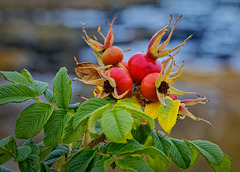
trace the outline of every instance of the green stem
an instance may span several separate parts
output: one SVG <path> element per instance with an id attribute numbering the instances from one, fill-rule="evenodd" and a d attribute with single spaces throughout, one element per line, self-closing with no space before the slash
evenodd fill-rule
<path id="1" fill-rule="evenodd" d="M 82 145 L 83 147 L 87 147 L 90 142 L 91 142 L 91 138 L 89 130 L 87 129 L 85 132 L 83 139 Z"/>
<path id="2" fill-rule="evenodd" d="M 16 159 L 17 158 L 15 154 L 11 151 L 5 148 L 6 147 L 1 147 L 2 151 L 3 150 L 8 154 L 9 154 Z"/>
<path id="3" fill-rule="evenodd" d="M 37 97 L 33 99 L 36 100 L 38 102 L 45 102 L 41 100 Z M 58 108 L 54 106 L 52 106 L 54 105 L 50 103 L 50 104 L 54 109 L 55 110 L 60 109 Z"/>
<path id="4" fill-rule="evenodd" d="M 37 96 L 34 100 L 36 100 L 38 102 L 42 102 L 44 101 L 40 100 Z"/>
<path id="5" fill-rule="evenodd" d="M 72 143 L 70 143 L 69 146 L 69 156 L 71 153 L 72 147 Z"/>

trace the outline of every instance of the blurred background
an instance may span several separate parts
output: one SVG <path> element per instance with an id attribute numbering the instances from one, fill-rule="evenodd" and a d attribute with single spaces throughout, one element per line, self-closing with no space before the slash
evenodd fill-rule
<path id="1" fill-rule="evenodd" d="M 51 84 L 59 67 L 66 66 L 72 79 L 76 76 L 74 72 L 75 64 L 73 59 L 75 55 L 80 62 L 85 61 L 97 62 L 94 55 L 83 39 L 82 25 L 85 25 L 89 35 L 96 35 L 102 41 L 97 32 L 97 25 L 101 26 L 103 34 L 107 34 L 109 27 L 105 21 L 111 22 L 113 18 L 117 17 L 113 26 L 115 39 L 114 44 L 125 50 L 131 49 L 132 51 L 125 53 L 124 60 L 128 60 L 134 52 L 146 52 L 148 42 L 153 34 L 168 24 L 171 13 L 175 22 L 179 15 L 184 15 L 177 24 L 171 40 L 167 48 L 172 48 L 181 42 L 191 34 L 194 35 L 175 58 L 176 62 L 180 65 L 184 59 L 183 76 L 175 85 L 179 89 L 198 92 L 201 96 L 205 96 L 211 101 L 206 105 L 197 105 L 189 108 L 192 113 L 211 122 L 214 128 L 203 122 L 199 122 L 189 119 L 179 120 L 171 132 L 170 137 L 193 140 L 202 139 L 218 144 L 223 151 L 233 159 L 233 171 L 237 172 L 240 167 L 239 161 L 240 157 L 240 72 L 240 0 L 131 0 L 50 0 L 35 1 L 31 0 L 0 0 L 0 70 L 7 71 L 20 71 L 25 68 L 31 72 L 35 79 L 47 82 Z M 21 110 L 32 102 L 28 101 L 21 104 L 8 104 L 0 107 L 0 139 L 14 134 L 16 119 Z M 76 81 L 72 83 L 73 87 L 72 103 L 81 101 L 77 94 L 91 99 L 93 88 Z M 203 171 L 208 172 L 213 171 L 207 161 L 199 156 L 196 165 L 187 171 Z M 166 168 L 167 172 L 185 171 L 178 168 L 172 163 L 170 168 Z M 11 162 L 3 165 L 17 171 L 17 163 Z M 41 132 L 35 139 L 36 143 L 44 137 Z M 0 75 L 0 86 L 7 83 Z M 25 140 L 18 140 L 19 145 Z M 178 97 L 182 99 L 187 97 Z"/>

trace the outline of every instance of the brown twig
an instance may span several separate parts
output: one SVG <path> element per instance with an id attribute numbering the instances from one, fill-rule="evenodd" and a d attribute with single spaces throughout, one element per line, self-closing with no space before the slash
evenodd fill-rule
<path id="1" fill-rule="evenodd" d="M 105 142 L 103 141 L 107 139 L 104 133 L 101 133 L 98 138 L 93 139 L 93 140 L 87 145 L 92 148 L 99 144 L 101 142 Z"/>

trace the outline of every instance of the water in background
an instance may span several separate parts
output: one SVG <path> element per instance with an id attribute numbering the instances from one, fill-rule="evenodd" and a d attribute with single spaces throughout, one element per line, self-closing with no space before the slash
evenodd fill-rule
<path id="1" fill-rule="evenodd" d="M 182 139 L 200 139 L 209 140 L 219 145 L 225 153 L 233 159 L 233 172 L 240 168 L 239 162 L 240 142 L 239 130 L 240 114 L 240 31 L 240 0 L 163 0 L 139 1 L 129 0 L 129 2 L 104 0 L 100 1 L 94 0 L 89 3 L 81 1 L 73 1 L 61 0 L 62 3 L 50 3 L 44 0 L 36 4 L 27 2 L 30 0 L 22 0 L 22 3 L 14 3 L 15 0 L 10 1 L 0 0 L 0 70 L 21 70 L 25 68 L 32 72 L 36 79 L 51 83 L 56 72 L 63 66 L 67 66 L 71 78 L 75 77 L 74 71 L 75 65 L 73 59 L 75 55 L 79 61 L 87 61 L 96 62 L 94 55 L 83 39 L 82 25 L 85 25 L 89 35 L 96 35 L 102 41 L 97 32 L 97 26 L 101 25 L 102 31 L 106 36 L 109 27 L 105 22 L 117 17 L 113 27 L 115 35 L 114 43 L 124 50 L 133 50 L 124 54 L 127 61 L 134 52 L 145 52 L 150 38 L 155 32 L 168 24 L 171 13 L 174 20 L 183 15 L 177 24 L 170 43 L 167 48 L 171 48 L 180 43 L 192 33 L 192 37 L 175 58 L 178 65 L 185 61 L 183 76 L 177 83 L 176 87 L 197 92 L 208 97 L 211 102 L 207 105 L 198 105 L 190 109 L 193 113 L 212 122 L 215 128 L 211 128 L 207 124 L 186 119 L 177 123 L 170 136 Z M 9 135 L 14 135 L 14 126 L 17 116 L 24 107 L 31 102 L 20 105 L 12 104 L 2 106 L 0 113 L 0 139 Z M 73 85 L 73 102 L 79 101 L 77 94 L 90 98 L 94 89 L 75 81 Z M 205 160 L 200 159 L 190 171 L 212 171 Z M 181 171 L 173 165 L 168 171 Z M 6 83 L 1 76 L 0 85 Z"/>

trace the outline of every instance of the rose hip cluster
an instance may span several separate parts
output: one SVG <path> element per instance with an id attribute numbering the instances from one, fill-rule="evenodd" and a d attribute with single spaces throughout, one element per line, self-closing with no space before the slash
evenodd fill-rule
<path id="1" fill-rule="evenodd" d="M 118 100 L 125 98 L 129 98 L 137 101 L 144 111 L 154 119 L 158 118 L 159 123 L 168 135 L 175 123 L 176 123 L 176 119 L 182 119 L 186 116 L 198 121 L 201 120 L 211 124 L 211 123 L 201 118 L 196 117 L 186 108 L 189 106 L 201 103 L 202 104 L 207 104 L 208 102 L 205 97 L 201 98 L 196 92 L 186 92 L 177 89 L 171 86 L 181 77 L 183 64 L 179 67 L 172 58 L 181 50 L 181 49 L 192 35 L 187 38 L 180 44 L 174 48 L 170 49 L 166 49 L 172 35 L 175 26 L 181 16 L 176 20 L 166 40 L 160 44 L 161 39 L 168 30 L 172 21 L 172 15 L 170 18 L 169 24 L 162 29 L 156 32 L 152 37 L 147 48 L 146 53 L 134 53 L 128 61 L 123 61 L 124 53 L 119 47 L 113 45 L 114 36 L 112 26 L 115 20 L 115 17 L 111 23 L 107 22 L 109 24 L 110 28 L 106 37 L 101 33 L 100 25 L 98 28 L 98 32 L 104 40 L 103 44 L 97 41 L 97 37 L 93 36 L 93 39 L 88 36 L 84 26 L 83 27 L 83 31 L 85 35 L 83 38 L 88 45 L 92 48 L 94 53 L 98 60 L 98 64 L 87 62 L 79 63 L 75 57 L 75 61 L 77 66 L 75 70 L 78 77 L 75 79 L 88 84 L 96 85 L 94 92 L 95 97 L 104 98 L 110 96 Z M 199 97 L 195 99 L 179 100 L 177 99 L 177 95 L 187 95 L 189 94 L 193 94 Z M 160 62 L 159 58 L 167 57 Z M 165 118 L 161 117 L 165 112 Z M 172 70 L 173 66 L 176 70 Z"/>
<path id="2" fill-rule="evenodd" d="M 98 60 L 98 64 L 90 63 L 91 62 L 78 63 L 75 57 L 78 68 L 76 68 L 76 72 L 81 81 L 88 84 L 95 84 L 97 86 L 94 92 L 96 97 L 102 98 L 111 95 L 116 99 L 120 99 L 128 97 L 136 97 L 139 102 L 143 105 L 149 102 L 153 102 L 158 101 L 165 106 L 164 97 L 168 96 L 175 100 L 177 99 L 177 95 L 181 95 L 194 94 L 200 96 L 196 93 L 192 92 L 185 92 L 177 89 L 171 86 L 180 77 L 182 72 L 181 67 L 175 64 L 173 58 L 180 50 L 192 35 L 191 35 L 180 44 L 174 48 L 170 49 L 165 49 L 169 42 L 176 24 L 181 17 L 181 16 L 176 20 L 167 38 L 163 43 L 159 45 L 162 38 L 170 26 L 172 19 L 172 15 L 170 18 L 169 24 L 162 29 L 156 32 L 152 37 L 147 48 L 146 53 L 136 53 L 132 55 L 128 62 L 123 61 L 124 53 L 119 47 L 113 45 L 114 35 L 112 26 L 116 18 L 115 17 L 111 23 L 107 22 L 110 28 L 106 38 L 101 32 L 100 26 L 98 26 L 98 32 L 104 40 L 104 44 L 98 42 L 96 37 L 93 35 L 93 39 L 88 36 L 84 26 L 83 27 L 83 31 L 85 35 L 83 38 L 88 45 L 92 48 L 94 53 Z M 168 57 L 161 62 L 158 59 L 164 57 Z M 176 66 L 176 70 L 172 71 L 172 66 Z"/>

